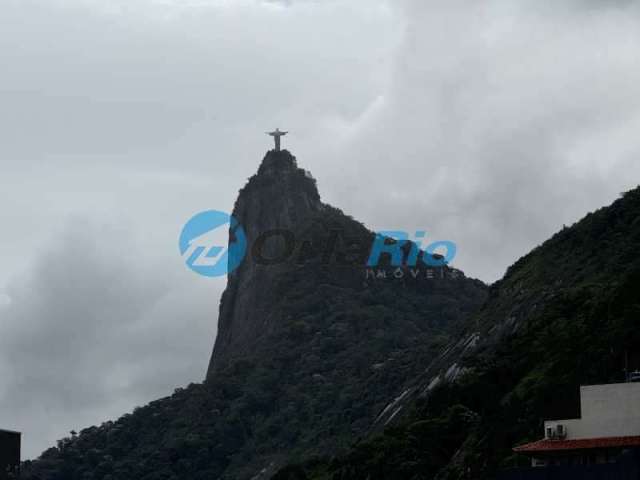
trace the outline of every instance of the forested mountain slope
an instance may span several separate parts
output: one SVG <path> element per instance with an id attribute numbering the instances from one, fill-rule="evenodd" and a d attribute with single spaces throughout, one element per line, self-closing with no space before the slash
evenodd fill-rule
<path id="1" fill-rule="evenodd" d="M 640 347 L 640 191 L 637 187 L 609 206 L 590 214 L 570 228 L 565 228 L 509 268 L 504 278 L 492 286 L 486 305 L 468 320 L 466 332 L 460 340 L 451 343 L 416 382 L 410 392 L 398 404 L 405 414 L 383 432 L 355 445 L 348 454 L 289 467 L 278 474 L 277 479 L 389 480 L 394 479 L 490 479 L 499 469 L 516 463 L 511 449 L 515 445 L 541 437 L 543 419 L 566 418 L 579 416 L 579 385 L 624 381 L 625 360 L 630 359 L 629 369 L 637 369 Z"/>
<path id="2" fill-rule="evenodd" d="M 45 452 L 40 459 L 24 465 L 25 479 L 57 480 L 246 479 L 269 478 L 283 465 L 314 456 L 338 454 L 369 432 L 396 392 L 420 374 L 465 325 L 465 320 L 484 303 L 488 287 L 444 266 L 437 278 L 389 277 L 385 279 L 368 277 L 364 263 L 375 234 L 337 209 L 321 202 L 314 179 L 297 165 L 295 158 L 285 150 L 267 153 L 257 173 L 240 192 L 233 214 L 243 226 L 250 246 L 265 232 L 279 231 L 294 238 L 294 252 L 284 260 L 275 262 L 283 246 L 276 241 L 265 245 L 261 262 L 252 252 L 231 275 L 221 301 L 218 336 L 205 383 L 189 386 L 109 423 L 86 429 Z"/>

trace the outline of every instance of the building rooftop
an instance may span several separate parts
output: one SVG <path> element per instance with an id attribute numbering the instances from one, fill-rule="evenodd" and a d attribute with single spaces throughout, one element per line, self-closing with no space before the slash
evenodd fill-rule
<path id="1" fill-rule="evenodd" d="M 608 437 L 584 439 L 560 440 L 545 439 L 515 447 L 513 450 L 519 453 L 532 453 L 562 451 L 570 451 L 592 449 L 613 448 L 640 447 L 640 436 L 624 436 L 622 437 Z"/>

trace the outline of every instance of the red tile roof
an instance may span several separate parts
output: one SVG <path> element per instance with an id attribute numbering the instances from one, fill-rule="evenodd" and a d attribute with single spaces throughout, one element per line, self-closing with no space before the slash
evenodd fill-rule
<path id="1" fill-rule="evenodd" d="M 640 447 L 640 436 L 628 436 L 624 437 L 608 437 L 588 439 L 558 440 L 545 439 L 515 447 L 513 451 L 521 453 L 550 452 L 555 451 L 563 451 L 592 449 L 609 448 L 632 447 Z"/>

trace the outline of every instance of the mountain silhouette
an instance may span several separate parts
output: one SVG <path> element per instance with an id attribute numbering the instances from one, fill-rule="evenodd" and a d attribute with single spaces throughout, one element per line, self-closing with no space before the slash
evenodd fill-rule
<path id="1" fill-rule="evenodd" d="M 380 275 L 372 275 L 364 263 L 375 234 L 335 207 L 322 203 L 315 181 L 288 151 L 270 151 L 238 196 L 232 213 L 244 227 L 249 247 L 248 256 L 230 276 L 220 304 L 218 333 L 204 383 L 188 386 L 121 417 L 62 440 L 35 461 L 24 464 L 24 478 L 45 480 L 108 479 L 173 480 L 177 479 L 378 480 L 448 478 L 494 478 L 496 471 L 512 460 L 511 446 L 537 437 L 542 417 L 570 418 L 577 403 L 577 385 L 620 379 L 622 357 L 640 344 L 636 326 L 640 307 L 636 288 L 640 281 L 640 189 L 629 192 L 615 203 L 566 228 L 511 266 L 503 279 L 489 287 L 446 265 L 435 275 L 413 277 L 405 266 L 396 277 L 387 257 L 378 268 Z"/>
<path id="2" fill-rule="evenodd" d="M 257 172 L 240 191 L 232 215 L 243 225 L 250 251 L 238 268 L 229 274 L 227 287 L 221 298 L 217 336 L 205 382 L 189 386 L 109 423 L 83 430 L 76 437 L 64 439 L 34 462 L 25 465 L 25 478 L 55 479 L 96 478 L 125 479 L 188 478 L 209 480 L 213 478 L 244 479 L 268 478 L 292 459 L 339 453 L 375 428 L 376 420 L 406 383 L 417 376 L 486 298 L 487 286 L 461 274 L 431 278 L 378 279 L 367 276 L 366 258 L 375 235 L 361 224 L 321 200 L 312 174 L 298 167 L 296 159 L 287 151 L 271 151 L 266 154 Z M 282 237 L 274 234 L 263 243 L 265 232 L 285 232 L 294 239 L 292 253 L 278 262 L 271 261 L 282 254 Z M 453 271 L 443 266 L 440 273 Z"/>

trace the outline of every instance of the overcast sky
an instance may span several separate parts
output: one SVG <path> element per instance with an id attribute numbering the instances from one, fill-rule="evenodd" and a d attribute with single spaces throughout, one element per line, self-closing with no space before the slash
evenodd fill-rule
<path id="1" fill-rule="evenodd" d="M 569 0 L 554 2 L 527 1 L 325 0 L 3 0 L 0 5 L 0 267 L 0 427 L 24 431 L 25 457 L 33 457 L 70 431 L 113 418 L 187 383 L 203 379 L 215 336 L 218 301 L 225 282 L 196 276 L 184 267 L 176 243 L 182 225 L 191 215 L 206 209 L 231 210 L 237 191 L 255 171 L 271 140 L 262 133 L 277 126 L 291 131 L 283 143 L 317 179 L 323 200 L 340 207 L 373 229 L 427 230 L 429 239 L 450 239 L 458 244 L 457 268 L 488 282 L 498 279 L 508 265 L 554 232 L 637 185 L 640 174 L 640 10 L 630 1 Z"/>

